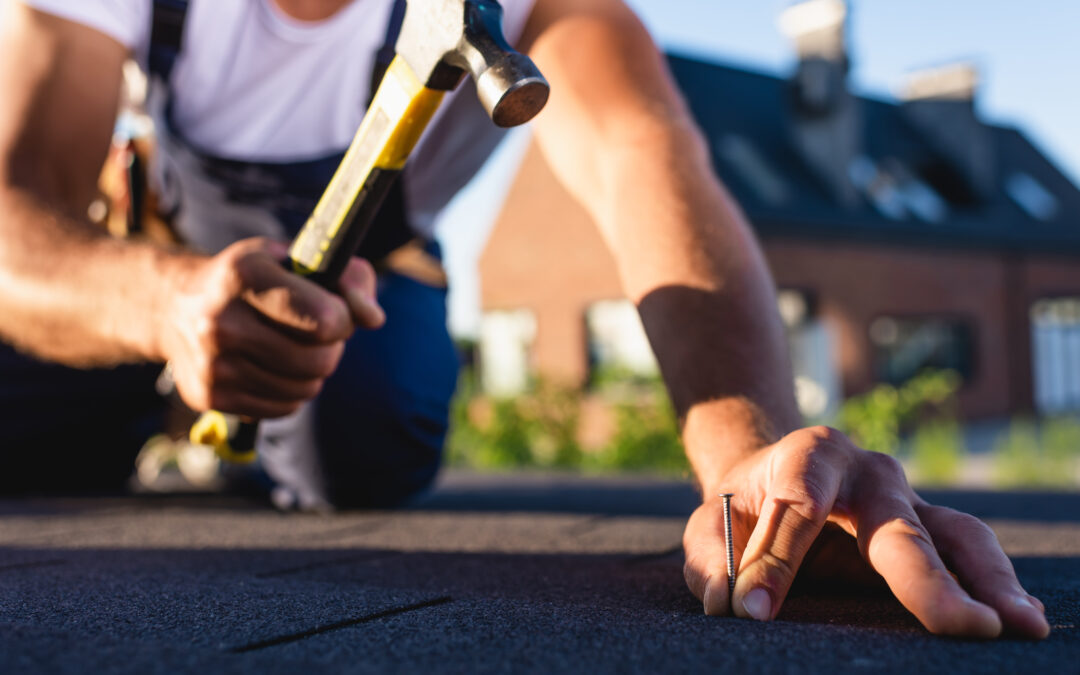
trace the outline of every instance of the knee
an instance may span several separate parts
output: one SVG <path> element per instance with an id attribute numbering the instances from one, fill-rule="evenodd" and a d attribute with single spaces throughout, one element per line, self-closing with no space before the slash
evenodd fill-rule
<path id="1" fill-rule="evenodd" d="M 328 500 L 336 508 L 381 508 L 401 505 L 430 487 L 441 465 L 442 453 L 448 427 L 449 401 L 428 400 L 424 403 L 399 397 L 392 401 L 385 399 L 365 409 L 339 410 L 319 426 L 319 453 L 321 457 Z"/>

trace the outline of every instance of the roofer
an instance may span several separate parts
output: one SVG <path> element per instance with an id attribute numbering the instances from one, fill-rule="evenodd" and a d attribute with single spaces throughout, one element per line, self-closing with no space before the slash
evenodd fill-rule
<path id="1" fill-rule="evenodd" d="M 445 320 L 445 290 L 354 260 L 335 296 L 281 269 L 286 240 L 295 234 L 349 143 L 369 99 L 377 54 L 392 44 L 394 0 L 166 0 L 10 0 L 2 25 L 0 67 L 0 334 L 6 343 L 0 356 L 0 478 L 6 490 L 101 485 L 127 477 L 135 451 L 159 421 L 161 403 L 151 386 L 163 362 L 171 362 L 180 395 L 191 406 L 265 418 L 258 451 L 269 475 L 306 507 L 394 504 L 428 485 L 437 469 L 457 367 Z M 772 282 L 744 219 L 711 170 L 707 149 L 645 29 L 618 0 L 505 0 L 505 34 L 538 64 L 552 86 L 551 101 L 535 123 L 535 136 L 559 179 L 592 215 L 616 258 L 626 294 L 638 307 L 683 426 L 683 440 L 705 497 L 685 530 L 686 581 L 708 613 L 774 618 L 799 567 L 852 579 L 876 569 L 904 605 L 935 633 L 989 637 L 1008 631 L 1041 638 L 1049 631 L 1040 603 L 1023 591 L 989 527 L 969 516 L 926 504 L 909 488 L 897 461 L 859 449 L 836 430 L 801 427 Z M 160 148 L 153 175 L 187 250 L 109 237 L 84 218 L 114 125 L 123 62 L 132 54 L 154 71 Z M 430 231 L 436 215 L 479 167 L 499 137 L 473 95 L 459 91 L 448 98 L 413 157 L 361 255 L 375 262 L 412 239 L 437 258 Z M 720 492 L 732 492 L 739 571 L 733 602 L 728 596 Z M 172 29 L 150 31 L 155 17 L 187 18 Z"/>

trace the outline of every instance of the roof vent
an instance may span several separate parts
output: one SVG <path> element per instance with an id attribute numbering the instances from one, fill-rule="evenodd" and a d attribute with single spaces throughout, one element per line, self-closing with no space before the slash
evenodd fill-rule
<path id="1" fill-rule="evenodd" d="M 848 91 L 846 79 L 849 67 L 846 45 L 847 4 L 841 0 L 808 0 L 791 6 L 781 14 L 779 21 L 781 31 L 793 40 L 800 61 L 790 82 L 793 143 L 803 159 L 837 202 L 845 206 L 853 207 L 859 203 L 858 193 L 848 177 L 848 166 L 859 153 L 862 128 L 858 100 Z"/>
<path id="2" fill-rule="evenodd" d="M 971 201 L 988 198 L 995 190 L 995 171 L 993 147 L 988 129 L 976 117 L 974 101 L 978 86 L 978 71 L 972 63 L 962 62 L 911 73 L 901 90 L 905 114 L 913 126 L 918 129 L 950 171 L 944 172 L 940 166 L 927 167 L 923 174 L 946 193 L 954 196 L 954 201 Z M 958 180 L 953 180 L 947 173 L 957 176 Z"/>

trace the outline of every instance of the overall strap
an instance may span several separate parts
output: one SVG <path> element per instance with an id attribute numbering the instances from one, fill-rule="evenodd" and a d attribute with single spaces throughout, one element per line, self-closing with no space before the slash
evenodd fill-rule
<path id="1" fill-rule="evenodd" d="M 377 89 L 380 84 L 396 53 L 395 45 L 401 29 L 406 7 L 406 0 L 395 0 L 387 26 L 384 41 L 381 47 L 377 50 L 372 73 L 368 104 L 373 100 Z"/>
<path id="2" fill-rule="evenodd" d="M 151 75 L 157 76 L 167 83 L 182 48 L 183 36 L 190 0 L 153 0 L 153 9 L 149 56 L 149 70 Z"/>

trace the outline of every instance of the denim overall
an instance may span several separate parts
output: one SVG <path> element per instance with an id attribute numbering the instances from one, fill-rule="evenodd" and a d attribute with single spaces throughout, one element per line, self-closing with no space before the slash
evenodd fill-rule
<path id="1" fill-rule="evenodd" d="M 388 317 L 384 327 L 375 331 L 358 330 L 348 342 L 341 363 L 317 397 L 296 414 L 260 424 L 259 461 L 275 485 L 302 508 L 385 506 L 396 504 L 428 486 L 437 472 L 447 429 L 449 404 L 457 379 L 458 357 L 446 327 L 446 292 L 390 271 L 379 275 L 378 298 Z M 81 371 L 35 361 L 4 348 L 0 355 L 0 443 L 4 449 L 0 487 L 9 491 L 28 485 L 9 472 L 34 472 L 32 489 L 92 487 L 108 488 L 119 484 L 130 474 L 131 462 L 141 443 L 159 426 L 163 404 L 152 389 L 158 367 L 131 366 L 102 371 Z M 292 239 L 304 223 L 345 152 L 297 163 L 262 163 L 219 158 L 190 145 L 173 126 L 165 104 L 165 141 L 199 164 L 202 174 L 222 189 L 228 203 L 253 207 L 271 215 L 285 238 Z M 180 49 L 187 0 L 156 0 L 150 57 L 150 73 L 166 85 Z M 400 181 L 384 204 L 359 254 L 375 261 L 415 237 L 408 226 Z M 398 0 L 378 56 L 372 93 L 391 58 L 405 3 Z M 69 460 L 81 468 L 58 477 L 45 474 L 43 466 L 64 467 Z M 31 452 L 45 462 L 21 466 Z M 425 250 L 438 257 L 437 243 L 427 242 Z"/>

